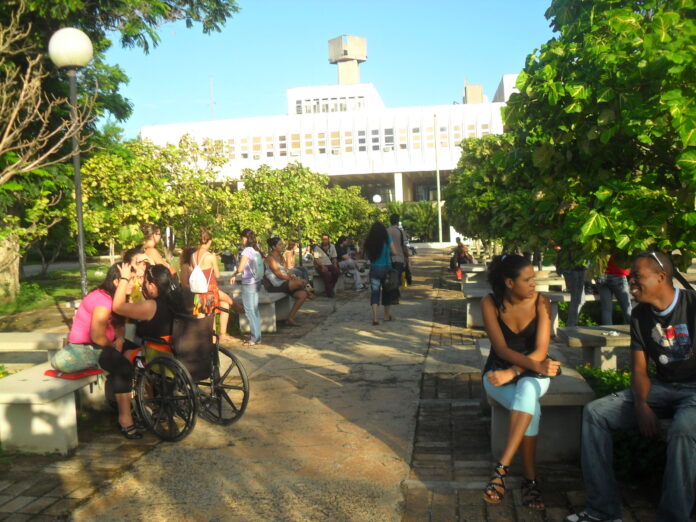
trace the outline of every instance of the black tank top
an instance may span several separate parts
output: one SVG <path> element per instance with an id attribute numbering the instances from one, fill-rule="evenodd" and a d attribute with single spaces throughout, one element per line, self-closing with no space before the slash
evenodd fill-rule
<path id="1" fill-rule="evenodd" d="M 171 335 L 173 319 L 174 315 L 169 306 L 165 296 L 159 296 L 155 299 L 156 305 L 156 311 L 153 317 L 148 321 L 141 321 L 137 326 L 137 334 L 141 337 L 157 338 Z"/>
<path id="2" fill-rule="evenodd" d="M 527 356 L 535 350 L 538 314 L 536 312 L 540 293 L 538 294 L 535 306 L 535 315 L 531 322 L 518 333 L 512 331 L 498 313 L 498 322 L 507 345 L 511 349 Z M 488 370 L 496 370 L 507 369 L 513 366 L 512 363 L 498 356 L 492 346 L 483 371 L 484 375 Z"/>

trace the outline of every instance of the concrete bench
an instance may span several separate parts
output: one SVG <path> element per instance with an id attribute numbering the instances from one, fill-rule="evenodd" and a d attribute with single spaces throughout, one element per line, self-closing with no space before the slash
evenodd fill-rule
<path id="1" fill-rule="evenodd" d="M 595 394 L 579 373 L 571 368 L 563 365 L 562 374 L 552 379 L 548 392 L 541 399 L 542 416 L 538 441 L 537 461 L 542 462 L 573 462 L 579 458 L 582 415 L 583 406 L 595 399 Z M 502 452 L 508 436 L 509 418 L 509 411 L 488 396 L 486 399 L 491 409 L 491 449 L 494 456 L 499 456 Z M 483 366 L 491 348 L 490 340 L 486 338 L 476 339 L 476 345 L 480 352 Z M 562 362 L 563 357 L 559 350 L 552 345 L 548 350 L 551 356 Z"/>
<path id="2" fill-rule="evenodd" d="M 582 349 L 582 363 L 588 363 L 592 366 L 604 369 L 617 369 L 617 356 L 619 351 L 628 351 L 630 344 L 630 325 L 616 325 L 614 326 L 606 326 L 588 327 L 584 326 L 572 327 L 562 327 L 558 329 L 557 337 L 569 347 Z"/>
<path id="3" fill-rule="evenodd" d="M 16 352 L 39 351 L 46 351 L 49 360 L 54 352 L 63 347 L 67 341 L 68 333 L 59 332 L 0 332 L 0 352 Z"/>
<path id="4" fill-rule="evenodd" d="M 568 292 L 548 292 L 546 294 L 550 301 L 551 309 L 552 331 L 552 336 L 556 336 L 558 328 L 558 302 L 571 302 L 571 294 Z M 599 294 L 589 294 L 585 293 L 585 302 L 599 301 Z"/>
<path id="5" fill-rule="evenodd" d="M 45 376 L 44 372 L 51 367 L 49 363 L 44 363 L 0 379 L 0 443 L 5 451 L 10 450 L 40 453 L 57 453 L 65 454 L 78 446 L 75 392 L 98 381 L 97 375 L 77 380 L 68 380 Z"/>
<path id="6" fill-rule="evenodd" d="M 273 333 L 277 331 L 277 321 L 286 319 L 292 307 L 294 299 L 287 294 L 279 292 L 267 292 L 263 287 L 259 294 L 259 310 L 261 322 L 261 331 L 264 333 Z M 241 285 L 227 286 L 222 285 L 220 289 L 227 293 L 237 302 L 242 303 L 242 298 Z M 245 314 L 240 314 L 239 317 L 240 330 L 244 333 L 249 333 L 249 324 Z"/>

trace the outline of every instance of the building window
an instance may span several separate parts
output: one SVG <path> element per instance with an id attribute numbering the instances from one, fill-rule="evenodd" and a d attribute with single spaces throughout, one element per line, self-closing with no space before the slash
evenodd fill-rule
<path id="1" fill-rule="evenodd" d="M 345 139 L 344 142 L 347 145 L 349 145 L 353 143 L 353 142 L 352 138 L 347 138 L 349 139 Z"/>
<path id="2" fill-rule="evenodd" d="M 267 138 L 266 136 L 266 142 L 271 143 L 273 142 L 273 138 L 272 136 L 268 136 Z"/>
<path id="3" fill-rule="evenodd" d="M 291 139 L 294 141 L 298 141 L 300 139 L 300 135 L 299 133 L 297 134 L 293 134 L 291 135 Z"/>
<path id="4" fill-rule="evenodd" d="M 394 142 L 394 137 L 391 135 L 387 135 L 389 136 L 385 136 L 385 144 L 393 144 Z"/>
<path id="5" fill-rule="evenodd" d="M 244 159 L 248 159 L 248 153 L 243 153 L 242 152 L 241 157 Z"/>
<path id="6" fill-rule="evenodd" d="M 287 156 L 287 152 L 285 150 L 281 150 L 279 154 L 279 155 L 285 157 L 283 156 Z"/>
<path id="7" fill-rule="evenodd" d="M 331 145 L 335 147 L 340 145 L 340 140 L 338 139 L 332 139 L 331 141 Z"/>
<path id="8" fill-rule="evenodd" d="M 253 151 L 260 151 L 261 149 L 261 145 L 259 144 L 254 144 L 253 147 Z"/>
<path id="9" fill-rule="evenodd" d="M 373 145 L 372 148 L 373 151 L 378 151 L 380 150 L 380 146 L 378 145 Z"/>
<path id="10" fill-rule="evenodd" d="M 321 132 L 323 133 L 318 133 L 317 137 L 320 138 L 325 138 L 325 133 Z"/>
<path id="11" fill-rule="evenodd" d="M 267 157 L 273 157 L 274 155 L 275 154 L 271 151 L 268 151 L 266 154 Z"/>
<path id="12" fill-rule="evenodd" d="M 359 130 L 358 132 L 358 136 L 364 136 L 366 135 L 366 131 L 364 130 Z"/>
<path id="13" fill-rule="evenodd" d="M 447 127 L 445 126 L 441 126 L 440 128 L 440 132 L 447 132 Z"/>
<path id="14" fill-rule="evenodd" d="M 365 144 L 366 142 L 366 138 L 359 138 L 358 141 L 359 144 Z"/>
<path id="15" fill-rule="evenodd" d="M 379 130 L 377 129 L 373 129 L 371 132 L 372 136 L 378 136 L 379 134 Z"/>
<path id="16" fill-rule="evenodd" d="M 299 149 L 300 147 L 300 142 L 298 141 L 293 141 L 292 144 L 292 149 Z"/>
<path id="17" fill-rule="evenodd" d="M 332 131 L 331 134 L 331 138 L 339 138 L 340 134 L 339 131 Z"/>
<path id="18" fill-rule="evenodd" d="M 379 143 L 380 140 L 379 137 L 373 137 L 372 139 L 372 143 Z"/>
<path id="19" fill-rule="evenodd" d="M 286 147 L 286 143 L 280 143 L 279 146 L 280 149 L 285 149 Z"/>
<path id="20" fill-rule="evenodd" d="M 301 113 L 302 115 L 302 105 L 301 101 L 298 100 L 296 103 L 296 114 L 300 115 Z"/>
<path id="21" fill-rule="evenodd" d="M 305 154 L 310 155 L 314 154 L 312 149 L 306 149 L 305 152 Z"/>
<path id="22" fill-rule="evenodd" d="M 415 134 L 419 134 L 420 132 L 420 128 L 416 127 L 412 129 L 412 133 Z"/>
<path id="23" fill-rule="evenodd" d="M 353 151 L 353 147 L 351 146 L 347 146 L 345 150 L 347 151 L 345 152 L 351 152 Z"/>
<path id="24" fill-rule="evenodd" d="M 366 146 L 359 146 L 358 150 L 361 152 L 367 151 L 366 150 Z"/>
<path id="25" fill-rule="evenodd" d="M 432 184 L 414 184 L 413 188 L 414 194 L 414 201 L 433 201 L 437 200 L 437 190 L 436 185 Z"/>
<path id="26" fill-rule="evenodd" d="M 352 132 L 350 131 L 345 131 L 344 134 L 344 136 L 348 137 L 352 137 Z"/>
<path id="27" fill-rule="evenodd" d="M 326 149 L 324 148 L 320 148 L 318 149 L 319 153 L 320 154 L 324 154 L 326 153 Z"/>
<path id="28" fill-rule="evenodd" d="M 401 143 L 400 145 L 400 149 L 405 150 L 403 149 L 407 149 L 407 144 L 405 143 Z"/>

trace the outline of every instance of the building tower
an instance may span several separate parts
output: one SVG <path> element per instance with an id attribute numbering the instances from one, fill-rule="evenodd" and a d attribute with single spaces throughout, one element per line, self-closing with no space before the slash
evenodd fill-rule
<path id="1" fill-rule="evenodd" d="M 330 64 L 338 64 L 338 84 L 355 84 L 360 83 L 359 64 L 367 60 L 367 54 L 366 39 L 362 37 L 343 35 L 328 41 L 329 59 Z"/>

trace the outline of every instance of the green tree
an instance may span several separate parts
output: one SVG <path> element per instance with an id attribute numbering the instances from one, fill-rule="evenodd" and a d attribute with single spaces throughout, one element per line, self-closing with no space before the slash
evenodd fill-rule
<path id="1" fill-rule="evenodd" d="M 696 252 L 696 213 L 693 208 L 696 185 L 696 90 L 694 56 L 696 33 L 692 0 L 600 0 L 592 2 L 554 0 L 546 13 L 558 35 L 529 57 L 517 85 L 521 92 L 511 97 L 504 118 L 515 138 L 515 146 L 528 148 L 538 173 L 536 185 L 529 190 L 530 200 L 535 196 L 556 210 L 557 235 L 579 238 L 587 258 L 600 258 L 619 250 L 630 253 L 650 248 L 668 250 L 679 249 L 690 259 Z"/>
<path id="2" fill-rule="evenodd" d="M 111 115 L 121 122 L 131 114 L 132 106 L 119 92 L 120 86 L 128 80 L 122 68 L 104 63 L 104 52 L 111 44 L 109 32 L 118 32 L 123 46 L 138 46 L 146 52 L 160 40 L 157 31 L 162 23 L 185 20 L 188 27 L 200 22 L 204 33 L 220 30 L 226 19 L 239 10 L 234 0 L 115 0 L 107 4 L 93 0 L 11 0 L 0 3 L 0 107 L 9 109 L 9 116 L 0 111 L 0 190 L 16 198 L 15 204 L 9 206 L 14 213 L 0 218 L 0 294 L 14 296 L 18 291 L 18 262 L 25 249 L 34 241 L 43 238 L 49 229 L 39 224 L 52 222 L 49 217 L 31 220 L 31 226 L 24 226 L 22 216 L 33 215 L 66 193 L 56 185 L 55 192 L 47 193 L 48 186 L 43 175 L 33 171 L 63 161 L 70 153 L 68 145 L 73 134 L 82 129 L 84 134 L 98 134 L 91 119 L 82 117 L 73 125 L 66 100 L 68 85 L 51 64 L 44 67 L 46 46 L 51 35 L 60 27 L 71 26 L 80 28 L 89 35 L 95 48 L 95 59 L 78 75 L 79 93 L 87 93 L 79 103 L 90 105 L 92 116 Z M 43 200 L 28 210 L 20 205 L 28 198 L 18 192 L 42 194 Z M 30 187 L 32 180 L 39 185 Z"/>
<path id="3" fill-rule="evenodd" d="M 517 82 L 520 93 L 512 95 L 503 114 L 508 136 L 478 141 L 465 140 L 459 169 L 448 191 L 447 209 L 456 226 L 466 228 L 466 233 L 501 238 L 509 244 L 542 244 L 551 238 L 580 245 L 586 260 L 601 261 L 614 252 L 629 254 L 649 248 L 668 250 L 680 249 L 687 263 L 696 252 L 694 194 L 696 187 L 696 127 L 694 50 L 696 46 L 696 26 L 693 18 L 694 0 L 599 0 L 592 2 L 554 0 L 546 14 L 558 35 L 529 56 Z"/>
<path id="4" fill-rule="evenodd" d="M 410 235 L 418 237 L 420 241 L 430 241 L 434 239 L 437 228 L 437 210 L 436 203 L 428 201 L 421 201 L 405 206 L 403 223 L 404 227 Z"/>

